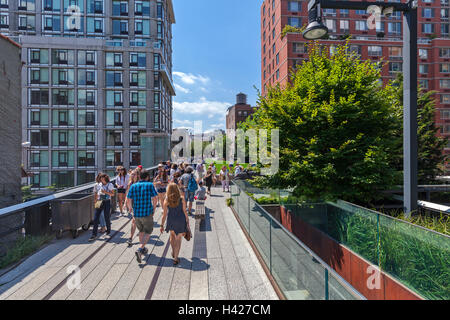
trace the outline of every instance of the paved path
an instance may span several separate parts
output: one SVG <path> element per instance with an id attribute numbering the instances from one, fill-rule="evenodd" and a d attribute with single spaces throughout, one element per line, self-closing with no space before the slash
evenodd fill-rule
<path id="1" fill-rule="evenodd" d="M 137 263 L 134 252 L 137 248 L 137 236 L 131 249 L 127 247 L 126 240 L 129 236 L 131 224 L 129 218 L 119 217 L 114 218 L 112 227 L 114 236 L 108 241 L 102 237 L 94 243 L 87 243 L 91 232 L 83 232 L 76 240 L 67 236 L 60 240 L 56 240 L 27 259 L 17 267 L 0 277 L 0 300 L 9 299 L 74 299 L 78 300 L 91 299 L 149 299 L 212 300 L 223 299 L 227 300 L 246 299 L 255 300 L 278 299 L 276 294 L 233 214 L 224 202 L 229 193 L 223 194 L 219 188 L 213 188 L 213 196 L 206 200 L 206 219 L 202 221 L 191 218 L 190 224 L 194 237 L 188 242 L 183 240 L 180 256 L 181 263 L 174 267 L 167 233 L 160 234 L 161 208 L 155 213 L 155 229 L 148 246 L 149 252 L 141 264 Z M 73 276 L 69 273 L 77 266 L 80 270 Z M 80 285 L 78 289 L 73 287 L 78 277 Z"/>

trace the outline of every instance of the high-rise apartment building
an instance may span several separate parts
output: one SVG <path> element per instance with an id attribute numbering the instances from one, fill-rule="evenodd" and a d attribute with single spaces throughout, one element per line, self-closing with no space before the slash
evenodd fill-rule
<path id="1" fill-rule="evenodd" d="M 449 0 L 418 0 L 418 76 L 420 85 L 425 89 L 437 91 L 436 98 L 437 105 L 436 124 L 443 127 L 440 134 L 450 137 L 450 28 L 449 13 L 450 9 Z M 386 62 L 381 71 L 382 79 L 384 83 L 396 77 L 396 73 L 402 72 L 402 33 L 402 12 L 395 12 L 389 17 L 381 16 L 380 22 L 375 24 L 375 28 L 370 30 L 368 22 L 369 14 L 364 10 L 323 9 L 323 19 L 329 30 L 329 38 L 320 42 L 332 47 L 343 43 L 349 34 L 353 37 L 349 45 L 351 51 L 358 53 L 365 60 L 377 61 L 382 59 Z M 308 58 L 307 45 L 308 41 L 300 34 L 288 32 L 284 38 L 280 37 L 285 25 L 300 27 L 308 24 L 308 1 L 274 0 L 264 0 L 261 9 L 261 70 L 262 94 L 266 95 L 268 86 L 275 86 L 278 82 L 282 85 L 288 82 L 291 70 Z M 445 152 L 450 155 L 450 142 Z M 408 2 L 405 0 L 399 0 L 396 2 Z"/>
<path id="2" fill-rule="evenodd" d="M 113 174 L 115 166 L 135 167 L 141 163 L 140 133 L 170 136 L 172 128 L 172 97 L 175 93 L 172 81 L 172 25 L 175 21 L 172 0 L 0 0 L 0 32 L 11 37 L 22 45 L 22 56 L 27 65 L 22 72 L 22 140 L 31 142 L 26 162 L 26 169 L 33 173 L 31 184 L 38 189 L 54 184 L 60 187 L 71 186 L 93 181 L 97 172 L 102 171 Z"/>

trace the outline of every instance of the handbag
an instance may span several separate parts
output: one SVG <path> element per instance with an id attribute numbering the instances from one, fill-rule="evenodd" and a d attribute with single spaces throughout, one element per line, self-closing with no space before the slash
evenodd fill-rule
<path id="1" fill-rule="evenodd" d="M 103 205 L 103 201 L 105 200 L 97 200 L 95 203 L 95 209 L 101 209 Z"/>
<path id="2" fill-rule="evenodd" d="M 187 232 L 185 234 L 185 238 L 187 241 L 191 241 L 190 240 L 192 236 L 191 232 L 189 228 L 187 228 Z"/>

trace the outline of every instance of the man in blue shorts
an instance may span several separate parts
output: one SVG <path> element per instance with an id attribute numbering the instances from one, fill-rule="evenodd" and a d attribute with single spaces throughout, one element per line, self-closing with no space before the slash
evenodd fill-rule
<path id="1" fill-rule="evenodd" d="M 140 248 L 136 252 L 136 257 L 138 262 L 141 263 L 143 254 L 147 254 L 148 250 L 145 246 L 149 240 L 151 234 L 153 230 L 154 223 L 153 216 L 156 205 L 158 195 L 154 186 L 150 181 L 150 173 L 144 169 L 140 175 L 141 181 L 132 185 L 129 190 L 127 197 L 129 207 L 132 206 L 136 225 L 139 231 Z"/>

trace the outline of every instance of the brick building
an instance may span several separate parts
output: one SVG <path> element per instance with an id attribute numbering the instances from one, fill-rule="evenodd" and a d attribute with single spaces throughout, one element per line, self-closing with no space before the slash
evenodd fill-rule
<path id="1" fill-rule="evenodd" d="M 236 131 L 238 123 L 245 121 L 246 119 L 256 111 L 256 107 L 252 107 L 251 105 L 247 104 L 247 97 L 244 93 L 239 93 L 236 97 L 236 104 L 228 108 L 226 116 L 226 130 L 232 129 Z"/>
<path id="2" fill-rule="evenodd" d="M 440 134 L 450 137 L 450 30 L 449 13 L 450 9 L 449 0 L 419 0 L 418 17 L 418 76 L 420 85 L 425 89 L 437 91 L 436 98 L 437 106 L 436 123 L 442 127 Z M 375 29 L 369 30 L 367 22 L 369 15 L 365 10 L 323 9 L 323 19 L 329 30 L 329 39 L 319 41 L 331 47 L 343 43 L 346 36 L 351 35 L 350 50 L 359 53 L 363 60 L 377 61 L 382 59 L 386 62 L 381 71 L 383 83 L 395 78 L 397 73 L 402 71 L 402 33 L 402 12 L 395 12 L 389 17 L 382 16 Z M 290 71 L 308 57 L 306 44 L 309 42 L 300 34 L 288 33 L 282 40 L 281 35 L 284 26 L 289 25 L 300 27 L 308 24 L 307 1 L 273 0 L 264 0 L 261 9 L 261 70 L 262 94 L 266 95 L 268 86 L 273 86 L 278 83 L 282 85 L 288 83 Z M 450 142 L 445 152 L 450 155 Z M 403 2 L 407 0 L 398 0 Z"/>
<path id="3" fill-rule="evenodd" d="M 21 130 L 21 72 L 22 68 L 21 51 L 20 45 L 8 38 L 0 34 L 0 117 L 2 120 L 0 127 L 0 132 L 2 151 L 0 154 L 0 208 L 20 203 L 22 199 L 21 194 L 21 159 L 22 143 Z M 5 217 L 0 217 L 0 257 L 5 253 L 5 249 L 9 244 L 17 239 L 19 235 L 19 231 L 9 232 L 22 223 L 23 215 L 18 214 Z"/>

